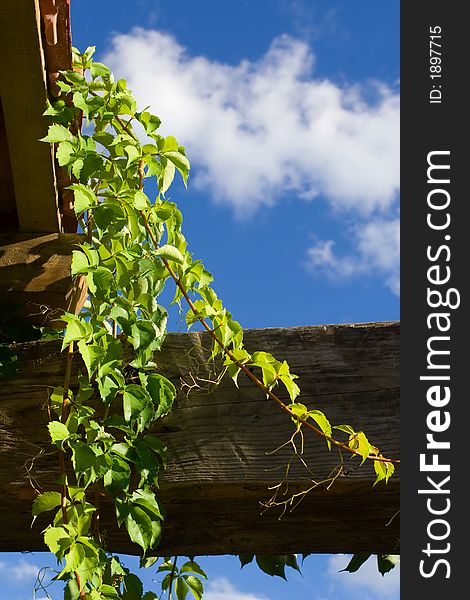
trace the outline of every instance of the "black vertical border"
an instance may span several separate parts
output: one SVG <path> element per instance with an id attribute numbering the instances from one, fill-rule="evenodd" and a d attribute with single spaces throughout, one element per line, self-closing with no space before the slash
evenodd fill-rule
<path id="1" fill-rule="evenodd" d="M 469 597 L 467 551 L 470 528 L 469 466 L 470 462 L 470 397 L 467 381 L 470 375 L 469 327 L 468 323 L 470 219 L 470 199 L 466 183 L 470 169 L 469 138 L 470 106 L 465 90 L 470 77 L 468 44 L 470 27 L 464 16 L 464 3 L 429 0 L 425 2 L 401 2 L 401 399 L 402 446 L 401 483 L 401 596 L 402 600 L 462 598 Z M 434 436 L 450 443 L 450 449 L 439 451 L 439 462 L 450 464 L 450 472 L 420 472 L 419 455 L 426 452 L 427 416 L 434 408 L 427 403 L 426 392 L 431 383 L 419 379 L 427 373 L 427 343 L 430 336 L 437 335 L 435 327 L 430 330 L 426 321 L 429 314 L 436 311 L 450 313 L 451 325 L 449 332 L 440 334 L 450 336 L 450 342 L 441 342 L 441 348 L 450 349 L 450 355 L 441 357 L 441 363 L 450 362 L 450 382 L 451 400 L 439 410 L 450 412 L 451 423 L 448 430 Z M 432 185 L 427 182 L 428 152 L 450 150 L 450 185 L 440 185 L 450 193 L 450 227 L 444 231 L 432 231 L 426 221 L 428 212 L 427 197 Z M 452 287 L 459 291 L 461 304 L 457 309 L 428 307 L 427 287 L 444 290 Z M 430 79 L 430 28 L 441 27 L 442 61 L 442 78 Z M 438 286 L 429 284 L 426 271 L 434 264 L 439 264 L 443 274 L 447 265 L 451 274 L 449 283 Z M 430 539 L 428 534 L 429 522 L 441 518 L 450 524 L 449 536 L 439 541 Z M 427 480 L 428 474 L 438 485 L 450 474 L 450 481 L 440 487 L 449 490 L 449 494 L 419 494 L 417 490 L 433 488 Z M 430 262 L 426 255 L 428 246 L 435 251 L 446 244 L 452 254 L 448 260 L 444 249 L 436 262 Z M 441 510 L 451 501 L 449 512 L 440 516 L 430 514 L 426 498 L 431 498 L 431 507 Z M 442 93 L 442 102 L 430 103 L 430 91 L 438 88 Z M 433 524 L 431 530 L 435 536 L 445 535 L 445 524 Z M 420 572 L 420 563 L 425 573 L 435 572 L 426 579 Z M 429 542 L 432 552 L 429 556 L 424 552 Z M 438 563 L 439 558 L 448 561 L 449 565 Z"/>

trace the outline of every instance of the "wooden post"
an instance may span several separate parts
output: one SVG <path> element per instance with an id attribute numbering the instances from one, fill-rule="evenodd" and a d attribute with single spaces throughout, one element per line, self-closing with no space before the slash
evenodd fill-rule
<path id="1" fill-rule="evenodd" d="M 22 232 L 52 232 L 62 230 L 58 204 L 53 149 L 51 145 L 38 141 L 47 134 L 47 123 L 42 113 L 47 109 L 48 94 L 41 34 L 40 16 L 38 0 L 23 0 L 14 2 L 0 1 L 0 88 L 1 102 L 3 109 L 19 227 Z M 0 196 L 0 210 L 9 208 Z"/>
<path id="2" fill-rule="evenodd" d="M 293 512 L 288 512 L 279 521 L 280 509 L 268 509 L 263 515 L 261 503 L 274 494 L 269 488 L 281 482 L 292 453 L 290 446 L 272 453 L 292 435 L 293 422 L 241 375 L 239 390 L 227 376 L 217 387 L 208 382 L 214 378 L 208 359 L 209 338 L 205 333 L 168 334 L 163 349 L 154 357 L 161 371 L 181 389 L 175 410 L 153 430 L 168 445 L 169 465 L 163 475 L 159 494 L 168 510 L 158 554 L 204 555 L 249 552 L 269 554 L 294 552 L 349 553 L 361 551 L 399 553 L 399 473 L 387 483 L 372 487 L 374 476 L 371 464 L 359 466 L 359 461 L 343 454 L 344 470 L 330 488 L 325 484 L 308 494 Z M 251 351 L 261 349 L 288 360 L 302 390 L 301 402 L 324 411 L 334 424 L 349 423 L 367 434 L 386 456 L 399 457 L 399 323 L 374 323 L 254 330 L 246 332 L 246 348 Z M 20 368 L 17 378 L 3 383 L 0 394 L 0 551 L 44 550 L 41 531 L 47 521 L 41 516 L 31 529 L 31 504 L 38 490 L 54 489 L 53 482 L 57 475 L 57 458 L 48 442 L 46 429 L 48 386 L 62 384 L 65 359 L 56 342 L 35 342 L 17 346 Z M 303 457 L 311 473 L 297 460 L 291 464 L 287 497 L 311 485 L 311 480 L 326 480 L 341 460 L 337 451 L 328 452 L 325 443 L 307 430 Z M 138 553 L 139 549 L 128 540 L 126 532 L 116 528 L 112 506 L 104 504 L 100 522 L 110 552 Z M 80 365 L 76 359 L 73 386 Z M 183 392 L 194 386 L 188 397 Z"/>

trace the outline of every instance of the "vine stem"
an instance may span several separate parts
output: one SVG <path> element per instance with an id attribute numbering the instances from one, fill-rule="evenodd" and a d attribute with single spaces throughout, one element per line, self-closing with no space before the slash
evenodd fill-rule
<path id="1" fill-rule="evenodd" d="M 66 367 L 64 381 L 62 400 L 61 423 L 66 423 L 68 416 L 68 408 L 70 404 L 70 401 L 68 397 L 72 368 L 74 349 L 74 343 L 72 340 L 68 347 L 66 359 Z M 60 477 L 63 481 L 61 487 L 61 507 L 63 523 L 68 524 L 68 519 L 66 507 L 67 503 L 67 492 L 65 464 L 65 454 L 63 450 L 59 450 L 59 467 Z M 85 600 L 86 596 L 86 592 L 81 585 L 81 579 L 79 574 L 76 570 L 74 574 L 79 590 L 79 596 L 81 600 Z"/>
<path id="2" fill-rule="evenodd" d="M 214 341 L 218 344 L 227 357 L 261 390 L 285 412 L 322 437 L 338 447 L 352 454 L 363 457 L 360 452 L 351 448 L 342 442 L 326 434 L 314 425 L 298 416 L 275 394 L 268 388 L 243 364 L 238 361 L 233 354 L 216 335 L 215 332 L 203 317 L 198 317 L 198 319 Z M 187 291 L 172 268 L 167 259 L 160 257 L 165 267 L 179 289 L 193 313 L 197 316 L 199 314 Z M 144 224 L 144 226 L 152 241 L 155 247 L 158 248 L 158 242 L 149 224 L 146 216 L 144 212 L 140 211 Z M 369 454 L 366 459 L 376 461 L 399 464 L 400 460 Z"/>
<path id="3" fill-rule="evenodd" d="M 170 575 L 170 581 L 168 593 L 168 600 L 172 600 L 172 590 L 174 578 L 175 575 L 177 562 L 178 556 L 175 556 Z"/>

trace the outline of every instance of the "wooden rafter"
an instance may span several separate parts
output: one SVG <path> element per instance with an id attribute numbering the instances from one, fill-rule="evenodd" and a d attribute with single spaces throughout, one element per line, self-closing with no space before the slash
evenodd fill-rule
<path id="1" fill-rule="evenodd" d="M 374 476 L 371 464 L 359 467 L 359 460 L 344 456 L 344 470 L 330 489 L 324 485 L 307 495 L 297 508 L 279 520 L 280 509 L 270 509 L 262 515 L 260 503 L 272 494 L 268 488 L 280 482 L 292 453 L 288 446 L 273 454 L 266 454 L 290 439 L 293 423 L 249 382 L 241 377 L 239 390 L 227 377 L 214 389 L 206 382 L 212 378 L 207 350 L 211 343 L 206 334 L 168 334 L 164 347 L 154 358 L 162 371 L 180 388 L 182 380 L 194 388 L 188 397 L 180 393 L 176 408 L 153 430 L 168 446 L 170 464 L 162 476 L 160 495 L 168 511 L 160 552 L 165 555 L 175 554 L 194 555 L 252 552 L 269 554 L 291 552 L 316 552 L 329 553 L 365 551 L 398 553 L 399 547 L 399 473 L 385 485 L 372 486 Z M 301 402 L 324 411 L 334 423 L 350 423 L 358 430 L 363 429 L 385 455 L 399 456 L 399 323 L 376 323 L 368 324 L 253 330 L 246 332 L 247 350 L 263 349 L 289 361 L 293 372 L 297 373 L 302 391 Z M 31 528 L 30 511 L 35 492 L 27 477 L 29 468 L 36 488 L 50 489 L 57 475 L 57 456 L 48 452 L 46 406 L 48 385 L 62 385 L 64 361 L 57 342 L 38 342 L 17 346 L 20 368 L 17 379 L 4 383 L 0 391 L 0 550 L 43 550 L 41 531 L 47 520 L 41 519 Z M 304 460 L 319 481 L 326 478 L 339 463 L 337 451 L 328 452 L 324 441 L 306 431 Z M 104 504 L 100 522 L 110 552 L 137 553 L 139 548 L 129 541 L 125 532 L 116 528 L 112 506 Z M 292 465 L 289 480 L 290 494 L 307 487 L 312 476 L 297 459 Z M 46 450 L 32 465 L 31 458 Z M 76 360 L 74 378 L 79 364 Z"/>

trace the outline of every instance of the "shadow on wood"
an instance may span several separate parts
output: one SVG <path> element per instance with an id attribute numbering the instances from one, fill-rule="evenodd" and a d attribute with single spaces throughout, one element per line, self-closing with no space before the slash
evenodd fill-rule
<path id="1" fill-rule="evenodd" d="M 2 302 L 13 302 L 21 306 L 21 315 L 27 317 L 29 321 L 39 326 L 47 325 L 53 327 L 64 326 L 56 320 L 66 311 L 78 313 L 86 300 L 87 290 L 83 277 L 71 278 L 72 251 L 85 239 L 82 234 L 51 233 L 42 235 L 37 233 L 0 233 L 0 298 Z"/>
<path id="2" fill-rule="evenodd" d="M 343 456 L 344 470 L 329 490 L 323 485 L 307 495 L 296 509 L 279 519 L 280 509 L 269 509 L 261 515 L 261 503 L 273 494 L 268 488 L 280 483 L 292 453 L 288 445 L 276 453 L 271 452 L 289 439 L 294 427 L 289 418 L 240 375 L 238 390 L 227 376 L 215 390 L 208 381 L 214 378 L 207 360 L 210 341 L 206 333 L 168 334 L 163 349 L 155 357 L 161 371 L 177 385 L 199 383 L 187 397 L 180 392 L 175 410 L 153 430 L 169 446 L 169 467 L 162 476 L 160 495 L 168 512 L 159 554 L 203 555 L 250 552 L 268 554 L 298 552 L 349 553 L 362 551 L 399 553 L 399 475 L 373 488 L 373 467 L 369 464 L 359 467 L 359 460 Z M 303 403 L 324 411 L 333 424 L 349 423 L 359 430 L 363 429 L 386 456 L 399 457 L 399 323 L 383 323 L 247 330 L 245 338 L 248 351 L 263 349 L 290 363 L 292 372 L 298 373 Z M 45 519 L 31 527 L 30 511 L 35 492 L 27 477 L 28 467 L 37 487 L 49 488 L 57 474 L 57 459 L 48 446 L 46 424 L 47 385 L 62 385 L 65 359 L 57 342 L 39 342 L 17 345 L 20 368 L 17 379 L 3 383 L 0 393 L 0 551 L 44 550 L 41 532 Z M 304 459 L 311 473 L 297 460 L 291 464 L 288 496 L 307 487 L 313 478 L 320 481 L 328 477 L 341 460 L 337 451 L 329 452 L 321 439 L 306 431 Z M 137 554 L 140 549 L 129 541 L 125 531 L 116 529 L 112 507 L 104 505 L 100 521 L 110 552 Z M 80 365 L 77 358 L 74 378 Z M 31 458 L 43 451 L 33 463 Z"/>

